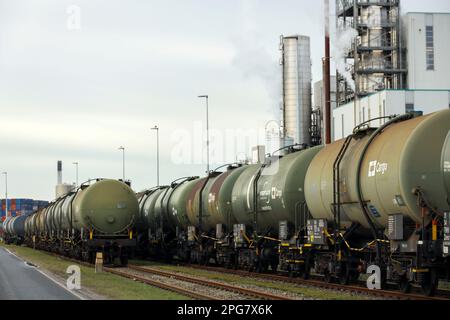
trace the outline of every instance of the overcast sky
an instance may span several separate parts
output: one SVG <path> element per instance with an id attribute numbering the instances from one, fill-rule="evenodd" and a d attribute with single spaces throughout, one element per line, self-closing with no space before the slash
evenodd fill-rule
<path id="1" fill-rule="evenodd" d="M 206 122 L 204 102 L 196 97 L 201 94 L 210 94 L 210 121 L 214 167 L 243 158 L 253 144 L 266 142 L 262 133 L 268 120 L 278 119 L 280 81 L 278 44 L 280 35 L 304 34 L 311 37 L 313 81 L 320 80 L 323 51 L 322 1 L 296 0 L 176 0 L 153 1 L 147 0 L 87 0 L 83 1 L 45 0 L 0 0 L 0 170 L 9 172 L 9 196 L 53 200 L 56 180 L 56 160 L 63 160 L 63 180 L 70 183 L 75 182 L 75 161 L 79 162 L 79 181 L 97 177 L 120 178 L 122 174 L 122 155 L 119 146 L 124 146 L 126 154 L 126 177 L 131 179 L 136 191 L 156 185 L 156 133 L 149 130 L 155 125 L 160 126 L 161 160 L 161 183 L 166 184 L 181 176 L 201 175 L 206 170 L 201 155 L 204 144 L 201 135 Z M 450 2 L 446 0 L 403 0 L 403 11 L 450 11 Z M 4 194 L 4 181 L 2 176 L 0 194 Z"/>

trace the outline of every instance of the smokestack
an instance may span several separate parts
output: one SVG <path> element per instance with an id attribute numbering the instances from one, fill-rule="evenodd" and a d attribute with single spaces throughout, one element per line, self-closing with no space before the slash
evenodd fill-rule
<path id="1" fill-rule="evenodd" d="M 323 63 L 323 76 L 325 99 L 325 143 L 330 145 L 331 141 L 331 91 L 330 62 L 330 29 L 329 12 L 330 14 L 329 5 L 329 0 L 324 0 L 324 4 L 325 32 L 325 57 Z"/>
<path id="2" fill-rule="evenodd" d="M 58 161 L 57 164 L 57 185 L 61 185 L 62 183 L 62 161 Z"/>

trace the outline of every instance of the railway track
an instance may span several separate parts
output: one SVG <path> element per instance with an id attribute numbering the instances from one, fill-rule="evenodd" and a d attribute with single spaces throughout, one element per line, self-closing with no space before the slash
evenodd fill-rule
<path id="1" fill-rule="evenodd" d="M 212 289 L 226 291 L 248 297 L 265 300 L 291 300 L 290 298 L 265 292 L 244 288 L 227 284 L 220 283 L 215 281 L 201 279 L 194 277 L 182 275 L 176 273 L 159 270 L 153 268 L 130 265 L 125 269 L 104 266 L 103 271 L 113 274 L 149 285 L 173 292 L 198 300 L 222 300 L 211 294 L 205 294 L 192 290 L 170 284 L 133 273 L 127 272 L 126 269 L 173 279 L 198 285 Z M 46 252 L 49 254 L 56 257 L 88 267 L 94 267 L 94 264 L 72 258 L 51 252 Z"/>
<path id="2" fill-rule="evenodd" d="M 144 283 L 148 285 L 156 287 L 165 290 L 177 293 L 182 295 L 188 297 L 198 300 L 220 300 L 213 296 L 200 293 L 195 291 L 172 285 L 151 279 L 150 279 L 133 274 L 118 270 L 112 267 L 105 267 L 104 265 L 103 270 L 106 272 L 119 276 Z M 83 266 L 92 268 L 96 266 L 91 263 L 79 260 L 51 252 L 46 252 L 49 254 L 58 258 L 68 261 L 76 263 Z"/>
<path id="3" fill-rule="evenodd" d="M 132 270 L 154 275 L 165 277 L 167 277 L 181 281 L 192 283 L 211 288 L 236 293 L 240 295 L 258 299 L 267 300 L 292 300 L 285 296 L 278 295 L 262 291 L 251 289 L 241 287 L 210 280 L 203 279 L 173 272 L 162 271 L 162 270 L 149 267 L 143 267 L 139 266 L 129 265 L 128 268 Z M 107 270 L 110 272 L 115 270 Z"/>
<path id="4" fill-rule="evenodd" d="M 344 291 L 359 294 L 363 294 L 379 298 L 402 300 L 450 300 L 450 291 L 444 290 L 438 290 L 436 297 L 430 297 L 413 293 L 406 294 L 399 291 L 389 290 L 372 290 L 362 285 L 344 285 L 333 283 L 329 283 L 319 279 L 319 277 L 307 280 L 300 278 L 291 278 L 287 276 L 279 274 L 267 274 L 253 273 L 246 271 L 229 269 L 217 267 L 194 265 L 185 265 L 191 268 L 215 272 L 225 273 L 229 274 L 263 279 L 273 281 L 283 282 L 314 287 L 323 289 L 332 290 Z"/>
<path id="5" fill-rule="evenodd" d="M 300 278 L 291 278 L 285 275 L 279 274 L 270 274 L 252 273 L 247 271 L 192 264 L 185 264 L 186 267 L 213 272 L 217 272 L 241 276 L 245 277 L 249 277 L 314 287 L 326 290 L 332 290 L 343 291 L 358 294 L 363 294 L 377 298 L 401 300 L 450 300 L 450 290 L 438 290 L 436 296 L 430 297 L 415 293 L 403 293 L 399 291 L 389 290 L 373 290 L 366 288 L 363 284 L 345 285 L 325 282 L 318 276 L 307 280 Z M 254 298 L 266 300 L 290 300 L 290 298 L 254 290 L 230 285 L 180 274 L 179 273 L 169 272 L 149 267 L 141 266 L 129 265 L 128 269 L 154 275 L 173 278 L 182 281 L 193 283 L 214 289 L 227 291 Z M 220 300 L 211 295 L 207 295 L 191 290 L 181 288 L 126 272 L 109 267 L 102 268 L 107 272 L 138 281 L 163 289 L 178 293 L 199 300 Z M 95 265 L 81 261 L 54 253 L 47 252 L 56 257 L 57 257 L 89 267 L 93 267 Z"/>
<path id="6" fill-rule="evenodd" d="M 104 270 L 112 274 L 113 274 L 130 279 L 144 283 L 151 286 L 157 287 L 161 289 L 166 290 L 180 294 L 198 300 L 220 300 L 211 295 L 207 295 L 191 290 L 181 287 L 158 281 L 144 277 L 122 271 L 117 270 L 113 268 L 104 268 Z"/>

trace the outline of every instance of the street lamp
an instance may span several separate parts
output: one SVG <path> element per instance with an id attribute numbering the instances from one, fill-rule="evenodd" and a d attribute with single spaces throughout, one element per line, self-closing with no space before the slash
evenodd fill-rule
<path id="1" fill-rule="evenodd" d="M 8 195 L 7 193 L 8 189 L 8 185 L 7 172 L 2 172 L 3 175 L 5 175 L 5 217 L 8 218 Z"/>
<path id="2" fill-rule="evenodd" d="M 122 146 L 118 148 L 118 150 L 122 150 L 123 156 L 123 180 L 125 183 L 125 148 Z"/>
<path id="3" fill-rule="evenodd" d="M 160 176 L 159 170 L 160 172 L 159 165 L 159 128 L 158 126 L 154 126 L 151 130 L 156 130 L 157 138 L 157 184 L 158 188 L 160 185 L 159 174 Z"/>
<path id="4" fill-rule="evenodd" d="M 78 187 L 78 180 L 79 182 L 78 177 L 78 167 L 79 163 L 77 162 L 73 162 L 73 163 L 76 167 L 76 187 Z"/>
<path id="5" fill-rule="evenodd" d="M 205 98 L 206 102 L 206 119 L 207 137 L 207 172 L 205 173 L 209 174 L 209 166 L 210 168 L 209 159 L 209 146 L 210 142 L 209 137 L 209 96 L 207 95 L 201 95 L 197 97 L 200 98 Z"/>

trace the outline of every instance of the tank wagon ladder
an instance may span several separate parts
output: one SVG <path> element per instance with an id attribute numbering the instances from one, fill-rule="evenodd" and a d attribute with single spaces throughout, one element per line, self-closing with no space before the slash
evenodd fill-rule
<path id="1" fill-rule="evenodd" d="M 286 146 L 275 151 L 270 155 L 269 160 L 264 163 L 259 169 L 256 174 L 253 181 L 253 245 L 256 252 L 256 259 L 254 268 L 255 268 L 257 272 L 265 272 L 270 264 L 273 271 L 275 271 L 279 262 L 279 254 L 282 241 L 269 236 L 270 228 L 260 235 L 259 231 L 258 220 L 259 211 L 258 208 L 258 182 L 265 168 L 270 165 L 272 160 L 275 156 L 275 154 L 284 150 L 289 150 L 286 152 L 291 153 L 308 149 L 310 145 L 304 144 L 293 144 L 295 145 Z M 264 257 L 261 253 L 267 249 L 270 253 Z M 275 161 L 279 161 L 283 156 L 279 156 Z"/>
<path id="2" fill-rule="evenodd" d="M 164 253 L 166 250 L 165 235 L 164 230 L 164 214 L 161 212 L 159 222 L 159 226 L 157 226 L 157 232 L 159 228 L 160 234 L 160 241 L 161 249 L 162 249 Z M 160 206 L 161 210 L 164 208 L 163 203 L 164 205 L 164 200 L 166 197 L 170 189 L 170 187 L 167 187 L 164 192 L 163 196 L 161 198 L 160 202 Z"/>
<path id="3" fill-rule="evenodd" d="M 347 257 L 342 256 L 343 249 L 342 244 L 345 239 L 341 234 L 341 208 L 342 204 L 341 199 L 341 183 L 340 172 L 341 168 L 340 166 L 353 139 L 354 134 L 347 136 L 333 164 L 333 202 L 332 206 L 333 210 L 333 215 L 334 231 L 330 240 L 332 242 L 334 249 L 334 253 L 332 256 L 333 267 L 325 273 L 327 281 L 331 281 L 333 273 L 340 279 L 341 283 L 345 284 L 349 282 L 349 277 L 351 270 L 350 262 L 347 261 Z"/>
<path id="4" fill-rule="evenodd" d="M 308 242 L 308 221 L 311 217 L 306 201 L 299 201 L 295 204 L 294 219 L 294 236 L 295 242 L 293 243 L 287 238 L 281 240 L 279 247 L 279 258 L 280 262 L 279 267 L 284 271 L 288 271 L 289 277 L 293 278 L 299 276 L 304 278 L 302 279 L 309 279 L 311 268 L 314 264 L 314 246 Z"/>
<path id="5" fill-rule="evenodd" d="M 142 212 L 144 209 L 145 205 L 149 198 L 149 196 L 161 188 L 161 186 L 158 186 L 141 192 L 138 194 L 139 216 L 142 216 Z M 137 231 L 138 246 L 139 250 L 142 243 L 145 249 L 145 247 L 147 242 L 150 241 L 150 228 L 148 228 L 147 232 L 141 234 Z"/>
<path id="6" fill-rule="evenodd" d="M 217 262 L 217 243 L 222 239 L 218 239 L 217 236 L 213 237 L 207 234 L 203 228 L 203 219 L 209 217 L 205 215 L 205 209 L 203 203 L 204 196 L 203 194 L 210 179 L 214 178 L 222 174 L 221 169 L 226 168 L 229 170 L 233 170 L 242 167 L 242 164 L 235 162 L 237 163 L 231 163 L 220 166 L 211 171 L 207 172 L 207 176 L 199 192 L 199 208 L 198 223 L 199 235 L 197 238 L 200 248 L 201 260 L 204 264 L 208 264 L 209 260 L 213 257 Z M 228 220 L 227 229 L 228 230 L 230 229 L 229 222 Z M 213 248 L 213 250 L 208 250 L 208 248 Z M 231 216 L 227 218 L 230 220 Z"/>
<path id="7" fill-rule="evenodd" d="M 445 259 L 436 259 L 436 252 L 443 251 L 443 242 L 439 238 L 439 231 L 444 229 L 445 222 L 445 218 L 450 219 L 450 212 L 447 217 L 444 212 L 439 212 L 428 200 L 425 193 L 419 186 L 412 190 L 418 201 L 418 205 L 422 211 L 422 224 L 420 227 L 420 241 L 418 242 L 415 263 L 413 266 L 413 275 L 420 284 L 424 293 L 430 296 L 434 295 L 438 287 L 440 271 L 448 276 L 449 271 L 445 266 Z M 410 282 L 407 280 L 403 282 L 403 290 L 407 292 L 410 290 Z M 438 254 L 442 257 L 444 255 Z"/>
<path id="8" fill-rule="evenodd" d="M 169 215 L 170 213 L 170 209 L 169 207 L 170 201 L 173 195 L 175 190 L 182 186 L 185 183 L 200 178 L 197 176 L 192 176 L 190 177 L 185 177 L 174 180 L 167 189 L 167 190 L 172 189 L 172 191 L 169 196 L 166 202 L 166 208 L 165 206 L 166 214 Z M 176 247 L 176 251 L 183 251 L 185 253 L 184 243 L 185 243 L 184 239 L 185 235 L 183 234 L 180 235 L 178 226 L 177 225 L 175 232 L 175 238 L 171 241 L 176 243 L 177 249 Z M 164 235 L 164 231 L 162 231 L 162 240 L 163 252 L 166 252 L 165 247 L 170 246 L 170 243 L 168 244 L 165 243 Z M 177 246 L 181 243 L 182 247 L 180 248 Z M 178 252 L 175 254 L 179 255 L 179 253 Z M 180 238 L 183 241 L 179 241 Z M 164 199 L 165 195 L 163 198 Z M 162 202 L 161 205 L 162 207 Z"/>
<path id="9" fill-rule="evenodd" d="M 341 205 L 342 205 L 341 201 L 340 178 L 340 165 L 347 151 L 350 144 L 353 139 L 353 135 L 349 135 L 345 140 L 334 162 L 333 167 L 333 209 L 335 229 L 335 234 L 336 240 L 341 228 Z"/>
<path id="10" fill-rule="evenodd" d="M 151 225 L 149 224 L 147 229 L 145 233 L 137 234 L 138 244 L 138 249 L 143 257 L 147 257 L 147 251 L 151 246 L 155 248 L 160 249 L 160 243 L 159 239 L 156 239 L 157 235 L 156 228 L 157 230 L 157 225 L 153 224 Z M 155 192 L 169 188 L 169 186 L 161 185 L 156 187 L 146 190 L 142 193 L 142 198 L 140 199 L 139 206 L 140 210 L 144 210 L 147 203 L 151 197 Z"/>

